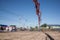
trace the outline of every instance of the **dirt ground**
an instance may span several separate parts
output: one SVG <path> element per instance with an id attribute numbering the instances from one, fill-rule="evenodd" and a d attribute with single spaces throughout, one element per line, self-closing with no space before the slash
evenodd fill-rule
<path id="1" fill-rule="evenodd" d="M 33 32 L 25 31 L 22 31 L 18 32 L 12 32 L 4 33 L 0 33 L 0 40 L 45 40 L 46 36 L 43 32 Z"/>
<path id="2" fill-rule="evenodd" d="M 49 31 L 45 32 L 48 34 L 53 38 L 55 39 L 53 40 L 60 40 L 60 32 L 56 31 Z"/>
<path id="3" fill-rule="evenodd" d="M 39 31 L 41 32 L 37 31 L 22 31 L 18 32 L 10 32 L 4 33 L 0 33 L 0 40 L 46 40 L 46 36 L 47 37 L 43 32 Z M 48 34 L 53 38 L 55 39 L 53 40 L 60 40 L 60 32 L 54 31 L 46 31 L 48 32 L 44 32 Z"/>

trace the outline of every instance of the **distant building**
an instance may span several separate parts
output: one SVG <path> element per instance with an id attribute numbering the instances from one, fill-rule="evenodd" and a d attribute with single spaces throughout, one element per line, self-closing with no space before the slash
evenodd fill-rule
<path id="1" fill-rule="evenodd" d="M 16 31 L 17 27 L 16 29 L 16 25 L 10 25 L 10 27 L 9 27 L 11 31 Z"/>
<path id="2" fill-rule="evenodd" d="M 0 24 L 0 31 L 16 31 L 16 25 L 12 25 L 8 26 L 6 25 Z"/>
<path id="3" fill-rule="evenodd" d="M 50 27 L 51 29 L 60 28 L 60 25 L 47 25 L 47 29 L 48 28 Z"/>
<path id="4" fill-rule="evenodd" d="M 6 26 L 7 27 L 9 26 L 5 25 L 0 24 L 0 30 L 6 30 Z"/>

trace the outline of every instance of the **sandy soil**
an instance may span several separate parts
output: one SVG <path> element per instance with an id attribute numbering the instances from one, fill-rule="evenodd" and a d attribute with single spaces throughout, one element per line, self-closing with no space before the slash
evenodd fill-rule
<path id="1" fill-rule="evenodd" d="M 4 33 L 0 33 L 0 40 L 45 40 L 46 36 L 43 32 L 31 32 L 25 31 L 22 31 L 18 32 L 14 32 Z"/>

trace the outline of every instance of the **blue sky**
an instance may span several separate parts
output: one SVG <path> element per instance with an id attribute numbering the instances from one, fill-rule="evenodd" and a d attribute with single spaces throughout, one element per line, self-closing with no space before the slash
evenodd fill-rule
<path id="1" fill-rule="evenodd" d="M 11 24 L 19 26 L 19 27 L 24 26 L 34 26 L 38 25 L 38 19 L 35 11 L 35 7 L 33 1 L 31 0 L 0 0 L 0 24 L 2 24 L 11 25 Z M 41 5 L 40 4 L 40 9 L 42 14 L 41 19 L 41 24 L 45 23 L 50 24 L 60 24 L 60 0 L 39 0 L 39 1 Z"/>

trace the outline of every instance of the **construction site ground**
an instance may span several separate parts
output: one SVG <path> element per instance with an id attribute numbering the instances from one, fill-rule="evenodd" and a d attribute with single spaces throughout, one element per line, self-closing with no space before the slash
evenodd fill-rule
<path id="1" fill-rule="evenodd" d="M 43 32 L 39 31 L 20 31 L 18 32 L 12 32 L 0 33 L 0 40 L 47 40 L 46 38 L 47 36 L 45 33 L 49 34 L 53 39 L 54 37 L 54 40 L 60 40 L 60 32 L 50 31 Z M 48 40 L 51 40 L 49 38 Z"/>

